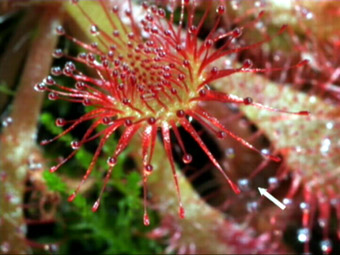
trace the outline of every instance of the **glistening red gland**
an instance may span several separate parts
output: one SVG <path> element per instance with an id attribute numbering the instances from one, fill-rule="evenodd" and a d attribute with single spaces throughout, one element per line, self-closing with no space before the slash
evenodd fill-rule
<path id="1" fill-rule="evenodd" d="M 199 106 L 204 101 L 214 101 L 252 106 L 271 111 L 302 115 L 302 112 L 292 113 L 268 107 L 255 102 L 249 96 L 245 99 L 232 95 L 211 90 L 208 84 L 236 73 L 278 71 L 283 69 L 264 69 L 252 68 L 252 61 L 246 61 L 240 68 L 219 69 L 213 64 L 228 55 L 261 45 L 262 42 L 236 48 L 230 43 L 241 35 L 242 27 L 222 34 L 215 35 L 226 6 L 220 5 L 216 10 L 218 16 L 215 24 L 202 43 L 197 36 L 209 12 L 214 4 L 209 0 L 208 6 L 198 24 L 194 24 L 195 6 L 192 1 L 181 1 L 180 10 L 180 20 L 178 25 L 174 24 L 175 0 L 169 3 L 172 7 L 167 20 L 164 10 L 146 2 L 142 4 L 144 11 L 143 18 L 139 20 L 135 18 L 135 9 L 130 0 L 124 9 L 117 5 L 109 7 L 109 2 L 98 1 L 111 26 L 112 34 L 107 33 L 91 18 L 91 14 L 84 11 L 78 1 L 72 1 L 89 22 L 89 30 L 99 43 L 86 44 L 68 35 L 62 27 L 58 27 L 56 31 L 87 51 L 75 57 L 66 55 L 60 50 L 55 51 L 54 57 L 64 56 L 69 59 L 64 68 L 53 67 L 51 71 L 53 76 L 66 75 L 75 81 L 74 88 L 64 86 L 57 83 L 50 77 L 44 79 L 49 82 L 36 85 L 36 91 L 48 91 L 50 100 L 63 100 L 83 104 L 85 108 L 91 106 L 89 111 L 74 121 L 57 120 L 57 126 L 71 124 L 60 135 L 43 143 L 44 145 L 63 136 L 85 121 L 92 120 L 93 122 L 80 140 L 73 143 L 74 151 L 57 165 L 50 169 L 54 172 L 76 154 L 79 147 L 91 140 L 101 137 L 91 162 L 81 182 L 69 198 L 69 202 L 75 198 L 81 186 L 89 176 L 94 168 L 104 145 L 112 134 L 118 129 L 122 129 L 122 134 L 113 155 L 108 159 L 108 170 L 98 198 L 93 207 L 93 211 L 97 210 L 103 193 L 119 156 L 129 144 L 136 133 L 142 133 L 141 144 L 144 169 L 142 170 L 144 191 L 144 225 L 150 224 L 146 206 L 147 180 L 153 169 L 152 162 L 157 132 L 161 133 L 164 147 L 172 170 L 179 203 L 179 214 L 182 219 L 185 214 L 182 203 L 175 167 L 170 136 L 173 131 L 182 150 L 184 163 L 190 163 L 193 157 L 187 152 L 177 127 L 182 126 L 193 138 L 224 177 L 234 192 L 239 193 L 240 189 L 229 177 L 214 156 L 209 150 L 188 119 L 194 119 L 204 127 L 213 130 L 217 137 L 221 139 L 229 136 L 249 148 L 272 160 L 279 161 L 280 157 L 262 153 L 248 142 L 229 131 L 213 116 Z M 85 75 L 79 71 L 74 63 L 83 63 L 97 73 L 96 77 Z M 105 125 L 105 129 L 99 133 L 95 133 L 98 125 Z M 214 50 L 214 44 L 223 42 L 223 45 Z M 288 68 L 300 67 L 299 63 Z M 190 29 L 185 29 L 185 24 Z"/>

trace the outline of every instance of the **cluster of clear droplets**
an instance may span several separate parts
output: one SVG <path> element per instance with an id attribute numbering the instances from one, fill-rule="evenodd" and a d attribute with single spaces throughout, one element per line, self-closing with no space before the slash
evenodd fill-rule
<path id="1" fill-rule="evenodd" d="M 298 228 L 297 234 L 297 238 L 299 242 L 304 243 L 309 242 L 310 240 L 310 232 L 309 228 L 300 228 L 299 230 Z"/>
<path id="2" fill-rule="evenodd" d="M 9 126 L 13 123 L 13 121 L 12 117 L 8 116 L 9 117 L 5 117 L 2 121 L 1 123 L 3 128 L 5 128 Z"/>

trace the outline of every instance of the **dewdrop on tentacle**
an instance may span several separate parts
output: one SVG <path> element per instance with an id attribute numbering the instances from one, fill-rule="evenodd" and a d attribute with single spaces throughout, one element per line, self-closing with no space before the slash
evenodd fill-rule
<path id="1" fill-rule="evenodd" d="M 77 119 L 71 121 L 58 118 L 55 125 L 65 127 L 64 131 L 56 137 L 42 142 L 43 145 L 54 141 L 68 133 L 82 123 L 91 120 L 91 125 L 79 141 L 73 141 L 70 146 L 74 149 L 66 158 L 50 169 L 54 172 L 75 155 L 80 147 L 87 142 L 99 138 L 99 143 L 88 168 L 79 185 L 68 200 L 73 201 L 81 186 L 89 176 L 94 168 L 104 145 L 116 130 L 120 129 L 122 133 L 115 149 L 107 161 L 108 168 L 100 194 L 91 210 L 96 211 L 99 207 L 101 198 L 119 156 L 137 133 L 141 134 L 141 142 L 143 166 L 142 175 L 144 194 L 144 224 L 148 226 L 150 222 L 146 207 L 148 178 L 153 172 L 152 158 L 157 137 L 157 131 L 161 133 L 164 148 L 172 171 L 179 204 L 179 216 L 183 218 L 185 213 L 182 203 L 172 150 L 171 133 L 173 133 L 182 151 L 182 160 L 186 165 L 194 159 L 184 145 L 178 127 L 183 127 L 193 138 L 236 193 L 240 192 L 238 185 L 233 182 L 207 147 L 191 123 L 192 119 L 213 132 L 220 140 L 228 136 L 238 141 L 244 146 L 261 154 L 266 158 L 277 161 L 281 160 L 277 156 L 263 153 L 247 142 L 224 127 L 219 120 L 204 110 L 200 106 L 203 101 L 213 101 L 243 105 L 280 113 L 305 115 L 301 112 L 293 113 L 268 107 L 255 102 L 249 97 L 245 98 L 206 89 L 210 83 L 238 72 L 250 72 L 254 73 L 283 70 L 279 68 L 267 69 L 253 68 L 251 62 L 247 61 L 239 68 L 219 69 L 213 65 L 218 60 L 233 53 L 237 53 L 256 46 L 271 39 L 255 44 L 237 48 L 229 48 L 231 40 L 241 36 L 243 27 L 216 36 L 216 30 L 225 11 L 225 5 L 216 6 L 218 17 L 215 24 L 202 43 L 198 39 L 198 35 L 207 16 L 213 7 L 212 1 L 207 2 L 207 7 L 200 21 L 194 24 L 195 1 L 181 1 L 179 25 L 174 24 L 174 13 L 176 2 L 170 2 L 170 19 L 166 19 L 166 11 L 144 1 L 142 5 L 143 14 L 141 19 L 134 18 L 136 9 L 129 0 L 124 6 L 118 1 L 109 2 L 97 1 L 111 26 L 109 34 L 83 9 L 81 2 L 73 0 L 74 8 L 78 8 L 88 22 L 89 30 L 94 42 L 87 44 L 72 37 L 61 27 L 57 28 L 56 32 L 81 47 L 83 51 L 76 56 L 68 56 L 58 49 L 52 54 L 58 58 L 63 56 L 69 60 L 63 68 L 52 66 L 51 75 L 55 76 L 64 75 L 74 80 L 73 86 L 65 86 L 54 82 L 52 77 L 47 77 L 43 83 L 37 85 L 35 90 L 50 92 L 49 100 L 65 100 L 91 107 L 86 113 Z M 78 62 L 86 65 L 97 75 L 87 76 L 77 69 Z M 214 50 L 214 45 L 223 41 L 224 45 Z M 96 128 L 102 125 L 106 128 L 98 133 Z M 299 63 L 288 68 L 298 68 L 302 63 Z M 183 15 L 186 11 L 191 15 Z M 187 24 L 188 29 L 183 26 Z"/>

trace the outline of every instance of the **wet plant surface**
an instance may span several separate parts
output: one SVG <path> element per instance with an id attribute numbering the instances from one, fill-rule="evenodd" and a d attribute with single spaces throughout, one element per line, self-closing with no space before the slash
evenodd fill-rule
<path id="1" fill-rule="evenodd" d="M 144 1 L 49 1 L 18 1 L 0 2 L 0 107 L 2 124 L 0 138 L 0 249 L 2 253 L 89 254 L 151 254 L 167 253 L 190 254 L 202 253 L 217 254 L 277 254 L 287 253 L 338 254 L 340 241 L 339 164 L 339 70 L 337 65 L 339 6 L 335 0 L 318 4 L 291 1 L 287 6 L 273 1 Z M 258 193 L 259 186 L 264 188 L 287 207 L 283 210 Z M 335 17 L 331 23 L 327 17 L 331 14 Z"/>

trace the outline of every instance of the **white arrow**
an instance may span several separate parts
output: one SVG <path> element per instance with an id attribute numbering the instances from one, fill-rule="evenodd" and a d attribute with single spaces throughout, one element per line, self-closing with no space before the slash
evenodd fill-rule
<path id="1" fill-rule="evenodd" d="M 283 210 L 287 207 L 285 205 L 269 193 L 268 192 L 265 188 L 258 187 L 259 193 L 260 191 L 261 196 L 265 196 L 266 197 L 276 205 L 282 210 Z"/>

